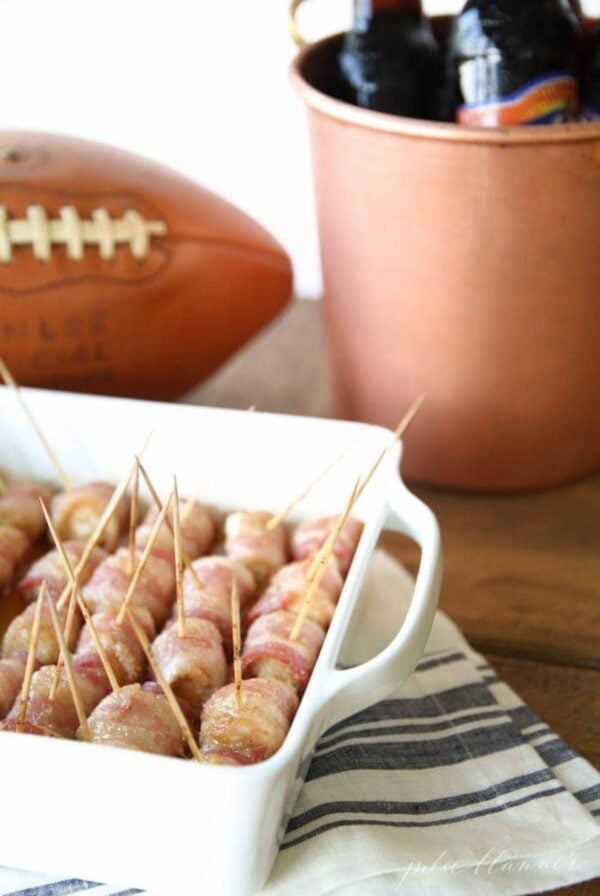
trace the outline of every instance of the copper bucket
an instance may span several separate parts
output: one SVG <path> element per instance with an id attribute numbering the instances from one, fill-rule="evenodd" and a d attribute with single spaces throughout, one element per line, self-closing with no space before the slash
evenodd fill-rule
<path id="1" fill-rule="evenodd" d="M 546 486 L 595 470 L 600 462 L 600 123 L 491 130 L 413 120 L 359 109 L 326 96 L 320 89 L 340 40 L 339 34 L 302 50 L 292 66 L 292 83 L 308 107 L 324 284 L 324 309 L 339 414 L 393 427 L 405 407 L 423 390 L 429 395 L 406 446 L 404 470 L 413 479 L 468 489 L 504 490 Z"/>

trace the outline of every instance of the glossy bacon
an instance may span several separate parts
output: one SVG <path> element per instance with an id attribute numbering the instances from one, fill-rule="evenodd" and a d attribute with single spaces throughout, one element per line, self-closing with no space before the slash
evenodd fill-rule
<path id="1" fill-rule="evenodd" d="M 20 659 L 26 656 L 28 651 L 35 613 L 36 604 L 31 604 L 11 622 L 4 636 L 1 654 L 3 658 L 15 658 Z M 56 663 L 59 653 L 59 648 L 48 606 L 44 605 L 42 611 L 39 638 L 36 653 L 36 661 L 38 665 L 47 665 Z M 77 642 L 82 622 L 81 614 L 77 608 L 74 615 L 68 646 L 72 649 Z M 64 607 L 58 613 L 63 629 L 66 621 L 68 608 Z"/>
<path id="2" fill-rule="evenodd" d="M 68 576 L 65 570 L 58 550 L 53 549 L 35 561 L 19 583 L 19 590 L 24 599 L 30 603 L 36 600 L 42 583 L 45 579 L 49 596 L 56 602 L 59 598 L 68 582 Z M 88 580 L 97 566 L 107 557 L 106 552 L 99 548 L 94 548 L 84 568 L 80 573 L 79 580 L 80 585 L 84 585 Z M 64 543 L 64 548 L 73 570 L 77 567 L 85 547 L 78 541 L 68 541 Z"/>
<path id="3" fill-rule="evenodd" d="M 247 613 L 246 621 L 249 625 L 261 616 L 272 613 L 281 609 L 298 612 L 310 586 L 305 577 L 310 566 L 310 560 L 288 563 L 275 574 L 261 598 Z M 308 618 L 315 620 L 321 626 L 326 629 L 330 623 L 343 586 L 343 580 L 339 572 L 335 561 L 331 559 L 327 566 L 318 588 L 311 599 L 308 611 Z"/>
<path id="4" fill-rule="evenodd" d="M 186 500 L 180 499 L 179 503 L 182 540 L 182 548 L 189 558 L 193 559 L 207 553 L 216 537 L 216 523 L 214 515 L 209 508 L 197 501 L 188 504 Z M 155 507 L 151 507 L 146 514 L 141 524 L 136 531 L 136 545 L 140 548 L 145 547 L 158 516 L 158 511 Z M 173 553 L 173 537 L 171 529 L 165 521 L 159 532 L 155 546 L 169 554 Z M 167 513 L 172 528 L 173 521 L 173 513 L 171 507 Z"/>
<path id="5" fill-rule="evenodd" d="M 185 742 L 180 728 L 165 696 L 153 682 L 142 685 L 133 684 L 123 688 L 118 692 L 110 694 L 97 706 L 88 719 L 91 738 L 94 743 L 117 746 L 124 748 L 171 756 L 185 756 Z"/>
<path id="6" fill-rule="evenodd" d="M 203 704 L 211 694 L 224 684 L 227 678 L 228 668 L 220 632 L 212 623 L 202 619 L 186 619 L 184 636 L 180 638 L 177 623 L 173 622 L 156 638 L 152 646 L 154 655 L 166 680 L 171 686 L 176 695 L 188 703 L 195 714 L 199 714 Z"/>
<path id="7" fill-rule="evenodd" d="M 27 722 L 47 730 L 60 737 L 69 738 L 75 737 L 79 724 L 65 669 L 61 670 L 58 686 L 54 700 L 49 700 L 56 667 L 52 664 L 37 670 L 32 679 L 25 717 Z M 73 659 L 73 671 L 86 717 L 111 689 L 99 660 L 87 658 Z M 16 718 L 19 711 L 19 702 L 17 700 L 8 718 Z"/>
<path id="8" fill-rule="evenodd" d="M 138 582 L 130 603 L 130 607 L 143 607 L 150 611 L 157 626 L 162 626 L 167 618 L 175 596 L 175 575 L 172 557 L 161 551 L 151 551 L 146 564 Z M 128 549 L 122 547 L 97 567 L 83 590 L 83 594 L 90 611 L 94 613 L 110 607 L 120 607 L 126 594 L 132 577 L 129 571 L 130 558 Z M 141 555 L 139 548 L 136 552 L 136 565 Z"/>
<path id="9" fill-rule="evenodd" d="M 290 641 L 289 636 L 296 620 L 296 614 L 281 610 L 259 617 L 248 630 L 245 641 L 242 656 L 242 673 L 251 677 L 276 679 L 289 685 L 300 694 L 307 685 L 325 636 L 325 631 L 318 623 L 309 618 L 304 620 L 297 639 Z"/>
<path id="10" fill-rule="evenodd" d="M 0 591 L 11 581 L 19 564 L 20 564 L 26 555 L 30 545 L 30 541 L 26 534 L 21 530 L 10 525 L 0 525 Z"/>
<path id="11" fill-rule="evenodd" d="M 44 516 L 39 502 L 41 498 L 45 503 L 49 503 L 53 494 L 53 490 L 44 485 L 21 482 L 14 482 L 8 484 L 4 492 L 0 497 L 0 525 L 12 526 L 22 531 L 33 542 L 42 536 L 46 527 Z"/>
<path id="12" fill-rule="evenodd" d="M 312 557 L 318 552 L 339 521 L 339 516 L 330 516 L 307 522 L 300 525 L 292 532 L 291 541 L 291 549 L 294 559 L 300 560 Z M 333 554 L 337 561 L 342 576 L 346 576 L 358 545 L 364 525 L 357 518 L 349 517 L 342 528 L 336 540 L 333 550 Z"/>
<path id="13" fill-rule="evenodd" d="M 189 571 L 185 572 L 183 581 L 184 601 L 184 613 L 187 618 L 204 619 L 214 624 L 219 631 L 227 651 L 231 652 L 231 594 L 234 577 L 237 582 L 240 607 L 246 606 L 255 593 L 256 587 L 253 575 L 240 563 L 227 557 L 212 556 L 199 559 L 193 563 L 193 567 L 203 586 L 200 591 Z M 176 618 L 176 608 L 173 607 L 172 619 Z"/>
<path id="14" fill-rule="evenodd" d="M 288 555 L 287 546 L 288 538 L 287 531 L 282 523 L 271 530 L 266 527 L 272 516 L 270 513 L 262 511 L 238 511 L 228 515 L 225 524 L 225 550 L 228 556 L 241 562 L 252 572 L 258 584 L 262 585 L 286 562 Z"/>
<path id="15" fill-rule="evenodd" d="M 146 660 L 143 650 L 127 617 L 120 626 L 117 621 L 119 606 L 109 606 L 93 615 L 92 622 L 112 668 L 120 684 L 127 685 L 143 679 L 146 667 Z M 87 625 L 81 631 L 75 655 L 76 657 L 97 656 L 95 644 Z M 149 641 L 154 640 L 156 628 L 152 617 L 149 611 L 142 607 L 136 607 L 133 611 L 138 622 L 144 630 Z"/>
<path id="16" fill-rule="evenodd" d="M 273 755 L 283 743 L 298 705 L 298 697 L 290 686 L 273 679 L 249 679 L 242 682 L 240 707 L 237 703 L 234 684 L 227 685 L 215 692 L 205 704 L 202 713 L 200 740 L 202 752 L 212 761 L 234 762 L 238 764 L 249 764 L 261 761 Z"/>
<path id="17" fill-rule="evenodd" d="M 52 499 L 51 510 L 52 518 L 63 541 L 72 540 L 87 542 L 97 525 L 114 492 L 114 486 L 104 482 L 91 482 L 58 494 Z M 111 553 L 116 547 L 120 536 L 127 526 L 128 520 L 128 499 L 122 497 L 104 530 L 100 543 Z"/>
<path id="18" fill-rule="evenodd" d="M 3 719 L 8 713 L 18 697 L 23 681 L 25 670 L 25 660 L 15 658 L 0 660 L 0 719 Z"/>

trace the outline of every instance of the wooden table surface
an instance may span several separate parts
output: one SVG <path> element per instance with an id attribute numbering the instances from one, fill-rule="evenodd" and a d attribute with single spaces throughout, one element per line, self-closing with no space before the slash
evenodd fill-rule
<path id="1" fill-rule="evenodd" d="M 443 532 L 445 567 L 441 606 L 457 623 L 474 648 L 483 652 L 498 672 L 545 721 L 598 768 L 600 763 L 600 475 L 560 488 L 534 494 L 507 497 L 457 494 L 436 488 L 414 485 L 413 490 L 436 512 Z M 332 415 L 332 404 L 318 302 L 297 302 L 273 325 L 237 355 L 211 379 L 188 396 L 187 401 L 215 406 L 244 408 L 255 403 L 260 410 L 323 416 Z M 385 533 L 383 545 L 414 571 L 418 564 L 418 549 L 400 535 Z M 597 881 L 555 892 L 588 896 L 599 893 Z"/>

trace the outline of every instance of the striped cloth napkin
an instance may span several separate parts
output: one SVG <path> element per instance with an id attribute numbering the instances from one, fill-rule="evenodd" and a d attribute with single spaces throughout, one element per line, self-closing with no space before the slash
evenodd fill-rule
<path id="1" fill-rule="evenodd" d="M 261 896 L 397 896 L 506 896 L 539 892 L 600 876 L 600 775 L 543 723 L 469 646 L 458 630 L 444 614 L 438 612 L 426 653 L 415 672 L 397 694 L 335 725 L 322 736 L 309 767 L 273 872 Z M 386 555 L 378 551 L 367 576 L 354 628 L 362 636 L 348 639 L 351 646 L 343 657 L 346 666 L 363 661 L 386 644 L 408 606 L 412 583 L 405 571 Z M 95 896 L 130 896 L 141 891 L 0 868 L 0 896 L 64 896 L 93 888 Z"/>

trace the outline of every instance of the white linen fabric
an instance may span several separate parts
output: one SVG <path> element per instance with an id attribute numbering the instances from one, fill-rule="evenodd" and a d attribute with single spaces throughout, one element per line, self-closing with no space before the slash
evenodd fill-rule
<path id="1" fill-rule="evenodd" d="M 309 767 L 264 896 L 296 896 L 304 891 L 314 896 L 467 896 L 517 896 L 559 887 L 600 876 L 600 775 L 525 705 L 478 653 L 472 650 L 452 622 L 439 612 L 424 656 L 412 676 L 393 696 L 335 725 L 322 736 Z M 389 640 L 389 606 L 401 615 L 409 601 L 411 583 L 405 571 L 386 555 L 378 551 L 364 584 L 356 627 L 362 631 L 344 658 L 347 664 L 363 660 Z M 0 896 L 65 896 L 92 889 L 95 896 L 126 896 L 143 892 L 74 879 L 62 879 L 0 867 Z"/>

